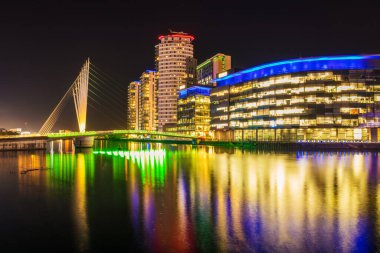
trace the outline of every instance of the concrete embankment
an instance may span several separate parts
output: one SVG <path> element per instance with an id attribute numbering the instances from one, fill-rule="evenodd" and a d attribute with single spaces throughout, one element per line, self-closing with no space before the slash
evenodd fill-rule
<path id="1" fill-rule="evenodd" d="M 223 141 L 199 140 L 176 140 L 154 139 L 107 139 L 111 141 L 132 142 L 161 143 L 168 144 L 202 145 L 205 145 L 218 147 L 251 149 L 264 150 L 278 150 L 301 151 L 306 151 L 345 150 L 351 150 L 380 151 L 380 142 L 337 142 L 321 141 L 309 142 L 305 141 L 291 142 L 261 141 Z M 30 139 L 27 138 L 23 139 L 15 139 L 13 140 L 9 139 L 0 141 L 0 151 L 10 151 L 33 150 L 46 150 L 48 139 L 46 138 Z M 93 145 L 91 141 L 91 145 L 87 145 L 90 147 Z"/>
<path id="2" fill-rule="evenodd" d="M 33 138 L 25 138 L 23 139 L 13 139 L 15 140 L 10 139 L 4 140 L 0 140 L 0 151 L 19 151 L 38 150 L 45 150 L 47 145 L 47 138 L 41 138 L 37 139 Z"/>
<path id="3" fill-rule="evenodd" d="M 286 142 L 264 141 L 246 141 L 242 142 L 236 141 L 201 141 L 200 144 L 203 145 L 219 146 L 224 147 L 232 147 L 249 148 L 261 150 L 282 150 L 301 151 L 318 150 L 322 151 L 327 150 L 357 150 L 376 151 L 380 151 L 380 143 L 376 142 L 330 142 L 326 141 L 306 142 Z"/>
<path id="4" fill-rule="evenodd" d="M 278 150 L 301 151 L 306 151 L 313 150 L 317 151 L 332 150 L 357 150 L 376 151 L 380 151 L 380 143 L 374 142 L 329 142 L 325 141 L 307 142 L 265 141 L 233 141 L 197 140 L 199 141 L 191 140 L 173 140 L 151 139 L 115 139 L 111 141 L 119 141 L 153 143 L 178 144 L 199 145 L 203 145 L 219 147 L 234 148 L 254 149 L 263 150 Z"/>

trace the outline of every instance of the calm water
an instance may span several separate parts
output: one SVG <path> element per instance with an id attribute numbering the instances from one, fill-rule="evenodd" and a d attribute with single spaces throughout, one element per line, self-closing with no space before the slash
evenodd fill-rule
<path id="1" fill-rule="evenodd" d="M 70 152 L 70 145 L 63 145 L 64 152 L 0 152 L 0 251 L 5 252 L 29 252 L 37 249 L 41 252 L 161 252 L 374 252 L 380 248 L 380 153 L 320 153 L 308 152 L 276 153 L 254 152 L 208 147 L 137 144 L 116 144 L 108 143 L 106 148 L 89 150 L 83 153 Z M 23 169 L 50 168 L 22 174 Z"/>

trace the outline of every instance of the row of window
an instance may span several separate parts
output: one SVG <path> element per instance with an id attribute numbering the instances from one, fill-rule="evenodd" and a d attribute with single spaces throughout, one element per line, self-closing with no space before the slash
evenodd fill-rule
<path id="1" fill-rule="evenodd" d="M 309 128 L 307 129 L 301 128 L 299 129 L 263 129 L 235 130 L 233 134 L 235 140 L 243 140 L 274 141 L 285 141 L 308 140 L 369 140 L 369 134 L 367 128 Z M 219 125 L 213 125 L 216 129 Z M 217 139 L 219 136 L 217 134 Z"/>
<path id="2" fill-rule="evenodd" d="M 264 80 L 256 80 L 230 86 L 218 87 L 211 91 L 211 115 L 214 129 L 255 127 L 298 126 L 305 127 L 309 126 L 328 125 L 357 126 L 374 120 L 376 108 L 376 102 L 380 102 L 380 82 L 373 79 L 369 80 L 350 79 L 350 75 L 336 74 L 329 72 L 309 73 L 298 76 L 287 75 L 274 77 Z M 279 87 L 287 84 L 290 88 Z M 305 119 L 299 115 L 310 116 Z M 335 118 L 328 115 L 335 114 Z M 305 94 L 314 92 L 318 94 Z M 313 120 L 312 115 L 316 115 Z M 263 119 L 258 117 L 268 117 Z"/>
<path id="3" fill-rule="evenodd" d="M 273 127 L 284 126 L 288 125 L 293 127 L 297 125 L 303 127 L 308 127 L 322 125 L 330 125 L 353 126 L 358 126 L 367 122 L 365 118 L 351 119 L 345 119 L 329 117 L 318 117 L 315 119 L 301 119 L 298 117 L 288 117 L 286 118 L 281 118 L 274 120 L 264 121 L 266 120 L 256 120 L 242 121 L 230 120 L 229 126 L 233 128 L 237 127 L 242 128 L 247 128 L 255 126 L 268 127 Z"/>
<path id="4" fill-rule="evenodd" d="M 317 97 L 319 98 L 313 97 L 302 98 L 282 99 L 262 99 L 255 102 L 234 102 L 236 103 L 231 102 L 230 110 L 232 111 L 236 109 L 257 109 L 258 107 L 269 106 L 276 106 L 278 107 L 291 105 L 316 104 L 333 104 L 337 106 L 347 103 L 356 104 L 373 104 L 375 100 L 376 102 L 380 101 L 379 96 L 371 97 L 359 97 L 355 95 L 351 96 L 343 96 L 331 97 Z M 220 102 L 213 101 L 213 104 L 219 104 Z"/>

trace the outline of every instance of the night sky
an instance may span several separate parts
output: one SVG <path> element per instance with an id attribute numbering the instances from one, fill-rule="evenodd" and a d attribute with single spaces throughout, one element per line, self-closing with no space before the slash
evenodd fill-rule
<path id="1" fill-rule="evenodd" d="M 235 1 L 157 1 L 153 3 L 146 1 L 63 1 L 59 4 L 43 1 L 2 3 L 0 7 L 0 127 L 10 128 L 19 127 L 32 131 L 37 131 L 73 81 L 86 58 L 90 57 L 95 65 L 110 75 L 126 88 L 129 82 L 138 79 L 142 71 L 154 68 L 154 45 L 158 43 L 158 35 L 167 34 L 169 29 L 187 32 L 194 35 L 195 56 L 199 62 L 219 52 L 231 55 L 234 67 L 243 68 L 282 59 L 326 55 L 380 53 L 380 17 L 377 5 L 355 1 L 357 3 L 337 2 L 310 5 L 311 1 L 305 3 L 264 1 L 253 5 L 254 1 Z M 88 129 L 115 128 L 105 119 L 98 115 L 90 114 L 91 118 Z M 58 128 L 66 128 L 75 127 L 74 110 L 65 113 L 58 123 Z"/>

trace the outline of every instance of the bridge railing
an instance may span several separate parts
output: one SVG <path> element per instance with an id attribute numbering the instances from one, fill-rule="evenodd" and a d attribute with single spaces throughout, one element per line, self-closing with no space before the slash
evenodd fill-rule
<path id="1" fill-rule="evenodd" d="M 168 132 L 163 132 L 144 130 L 106 130 L 104 131 L 94 131 L 78 132 L 56 133 L 48 133 L 46 136 L 49 138 L 67 138 L 91 136 L 112 135 L 136 134 L 139 135 L 143 134 L 146 135 L 161 136 L 170 137 L 183 138 L 192 139 L 196 138 L 196 137 L 189 135 L 176 133 Z"/>
<path id="2" fill-rule="evenodd" d="M 18 134 L 16 135 L 0 135 L 0 140 L 3 139 L 7 139 L 24 138 L 30 138 L 41 137 L 45 137 L 45 135 L 37 134 Z"/>
<path id="3" fill-rule="evenodd" d="M 94 136 L 101 135 L 96 131 L 87 131 L 85 132 L 75 132 L 57 133 L 48 133 L 46 136 L 49 138 L 66 138 L 86 136 Z"/>
<path id="4" fill-rule="evenodd" d="M 194 136 L 183 134 L 168 132 L 151 131 L 147 130 L 113 130 L 113 133 L 116 134 L 143 134 L 152 135 L 167 136 L 172 137 L 187 138 L 191 138 L 191 139 L 195 138 Z"/>
<path id="5" fill-rule="evenodd" d="M 184 134 L 169 132 L 164 132 L 144 130 L 107 130 L 103 131 L 97 131 L 75 132 L 56 133 L 40 134 L 34 134 L 12 135 L 8 135 L 0 136 L 0 139 L 26 138 L 45 137 L 53 139 L 65 138 L 69 138 L 91 136 L 112 135 L 135 134 L 140 135 L 163 136 L 168 137 L 183 138 L 190 139 L 194 139 L 197 137 L 193 136 Z"/>

